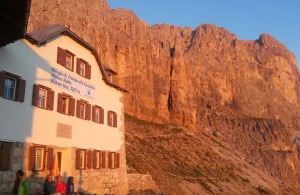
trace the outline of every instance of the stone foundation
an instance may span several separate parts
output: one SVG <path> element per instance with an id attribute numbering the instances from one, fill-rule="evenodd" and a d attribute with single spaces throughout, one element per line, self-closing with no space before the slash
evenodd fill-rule
<path id="1" fill-rule="evenodd" d="M 149 191 L 159 192 L 158 188 L 155 182 L 152 178 L 151 175 L 145 174 L 128 174 L 128 181 L 129 191 L 133 191 L 137 192 L 144 191 Z"/>
<path id="2" fill-rule="evenodd" d="M 71 175 L 74 176 L 75 191 L 80 192 L 84 194 L 92 194 L 103 195 L 107 194 L 124 195 L 128 194 L 127 173 L 126 161 L 124 152 L 120 160 L 120 168 L 114 169 L 105 168 L 101 169 L 97 169 L 75 170 L 74 165 L 70 162 L 71 169 L 70 175 L 66 175 L 62 174 L 64 181 L 67 182 L 67 177 Z M 0 171 L 0 195 L 7 194 L 12 188 L 14 183 L 15 177 L 17 170 L 22 169 L 26 174 L 26 176 L 29 182 L 29 189 L 31 194 L 34 194 L 38 192 L 42 192 L 44 183 L 46 177 L 49 172 L 49 170 L 34 172 L 28 170 L 29 154 L 29 147 L 33 144 L 25 143 L 15 142 L 11 148 L 10 165 L 10 169 L 5 171 Z M 75 158 L 73 154 L 75 152 L 75 148 L 70 148 L 73 157 Z M 71 162 L 75 162 L 75 159 L 70 159 Z"/>

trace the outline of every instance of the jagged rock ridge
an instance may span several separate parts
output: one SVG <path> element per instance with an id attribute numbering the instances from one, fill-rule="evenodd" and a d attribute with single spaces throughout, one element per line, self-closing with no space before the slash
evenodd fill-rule
<path id="1" fill-rule="evenodd" d="M 299 150 L 298 142 L 300 126 L 300 111 L 299 107 L 300 95 L 300 78 L 295 56 L 273 37 L 267 34 L 262 34 L 257 40 L 249 41 L 239 40 L 237 36 L 223 28 L 210 24 L 202 24 L 195 29 L 178 27 L 164 24 L 150 26 L 139 18 L 131 11 L 123 9 L 111 10 L 106 1 L 78 0 L 74 3 L 58 0 L 32 0 L 31 14 L 29 20 L 28 32 L 59 23 L 65 25 L 96 48 L 103 63 L 118 72 L 117 83 L 131 92 L 125 95 L 125 112 L 137 118 L 158 123 L 174 123 L 187 127 L 189 131 L 197 134 L 203 132 L 225 144 L 227 148 L 237 155 L 255 163 L 256 168 L 270 175 L 279 182 L 284 181 L 285 185 L 299 190 Z M 128 150 L 139 146 L 131 144 Z M 126 125 L 126 129 L 130 132 L 131 127 Z"/>

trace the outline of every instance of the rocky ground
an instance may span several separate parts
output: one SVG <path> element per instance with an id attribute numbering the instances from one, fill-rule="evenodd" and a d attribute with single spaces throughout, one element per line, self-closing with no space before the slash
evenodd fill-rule
<path id="1" fill-rule="evenodd" d="M 160 191 L 156 194 L 170 194 L 174 195 L 191 194 L 247 194 L 251 195 L 260 194 L 296 194 L 297 192 L 285 185 L 275 178 L 257 168 L 254 162 L 250 162 L 242 156 L 237 155 L 237 151 L 232 151 L 230 147 L 227 143 L 221 141 L 210 132 L 206 131 L 192 133 L 184 127 L 173 124 L 159 124 L 143 121 L 127 115 L 126 118 L 126 141 L 127 161 L 129 168 L 129 172 L 147 173 L 152 175 Z M 154 194 L 154 192 L 146 192 L 143 194 Z"/>

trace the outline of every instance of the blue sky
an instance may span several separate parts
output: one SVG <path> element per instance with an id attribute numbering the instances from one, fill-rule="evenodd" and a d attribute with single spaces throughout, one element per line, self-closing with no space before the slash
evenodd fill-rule
<path id="1" fill-rule="evenodd" d="M 208 23 L 223 27 L 231 33 L 236 34 L 239 40 L 255 40 L 259 38 L 260 34 L 267 33 L 271 35 L 286 46 L 297 57 L 298 68 L 300 60 L 300 0 L 107 0 L 110 7 L 114 9 L 119 8 L 123 8 L 131 10 L 141 19 L 151 25 L 164 23 L 184 27 L 188 26 L 194 28 L 201 24 Z"/>

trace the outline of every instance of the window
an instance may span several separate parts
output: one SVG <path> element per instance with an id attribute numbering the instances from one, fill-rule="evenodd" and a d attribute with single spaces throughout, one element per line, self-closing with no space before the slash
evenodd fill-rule
<path id="1" fill-rule="evenodd" d="M 45 147 L 43 146 L 35 146 L 30 148 L 30 166 L 31 170 L 38 171 L 44 170 L 45 160 L 44 162 L 45 156 Z"/>
<path id="2" fill-rule="evenodd" d="M 57 55 L 57 63 L 72 71 L 73 71 L 74 58 L 74 54 L 67 50 L 63 49 L 59 47 L 58 46 Z"/>
<path id="3" fill-rule="evenodd" d="M 79 75 L 88 79 L 92 78 L 91 77 L 91 66 L 84 60 L 80 58 L 77 58 L 77 64 L 76 71 L 78 75 L 79 73 Z"/>
<path id="4" fill-rule="evenodd" d="M 53 110 L 54 98 L 54 91 L 49 88 L 42 85 L 38 85 L 34 84 L 32 105 L 37 106 L 37 107 L 49 110 Z"/>
<path id="5" fill-rule="evenodd" d="M 47 169 L 50 170 L 54 159 L 54 150 L 53 148 L 49 148 L 43 145 L 36 145 L 30 147 L 29 155 L 29 169 L 33 171 L 44 171 L 47 165 Z"/>
<path id="6" fill-rule="evenodd" d="M 115 127 L 117 127 L 117 114 L 113 111 L 108 111 L 107 119 L 108 121 L 108 126 Z"/>
<path id="7" fill-rule="evenodd" d="M 10 162 L 10 158 L 11 150 L 13 143 L 9 142 L 0 141 L 0 169 L 1 171 L 8 170 L 9 170 Z"/>
<path id="8" fill-rule="evenodd" d="M 86 150 L 82 149 L 78 149 L 77 151 L 76 149 L 76 161 L 75 163 L 76 169 L 85 169 L 86 167 L 85 168 L 86 162 Z"/>
<path id="9" fill-rule="evenodd" d="M 109 152 L 108 161 L 108 167 L 112 169 L 119 168 L 120 161 L 120 157 L 119 153 L 113 152 Z"/>
<path id="10" fill-rule="evenodd" d="M 94 151 L 93 152 L 93 168 L 96 169 L 105 168 L 105 152 L 103 151 L 96 150 Z"/>
<path id="11" fill-rule="evenodd" d="M 92 108 L 92 121 L 96 122 L 97 123 L 104 124 L 104 112 L 103 108 L 102 108 L 98 106 L 94 105 Z"/>
<path id="12" fill-rule="evenodd" d="M 6 99 L 22 102 L 24 102 L 24 98 L 25 92 L 26 81 L 20 78 L 21 77 L 7 72 L 2 71 L 1 73 L 0 71 L 0 97 L 2 97 Z"/>
<path id="13" fill-rule="evenodd" d="M 91 114 L 91 106 L 88 102 L 81 100 L 77 100 L 76 115 L 79 118 L 87 120 L 90 120 Z"/>
<path id="14" fill-rule="evenodd" d="M 58 94 L 57 113 L 58 112 L 62 114 L 73 116 L 75 115 L 75 99 L 71 96 L 67 94 L 61 93 Z"/>

